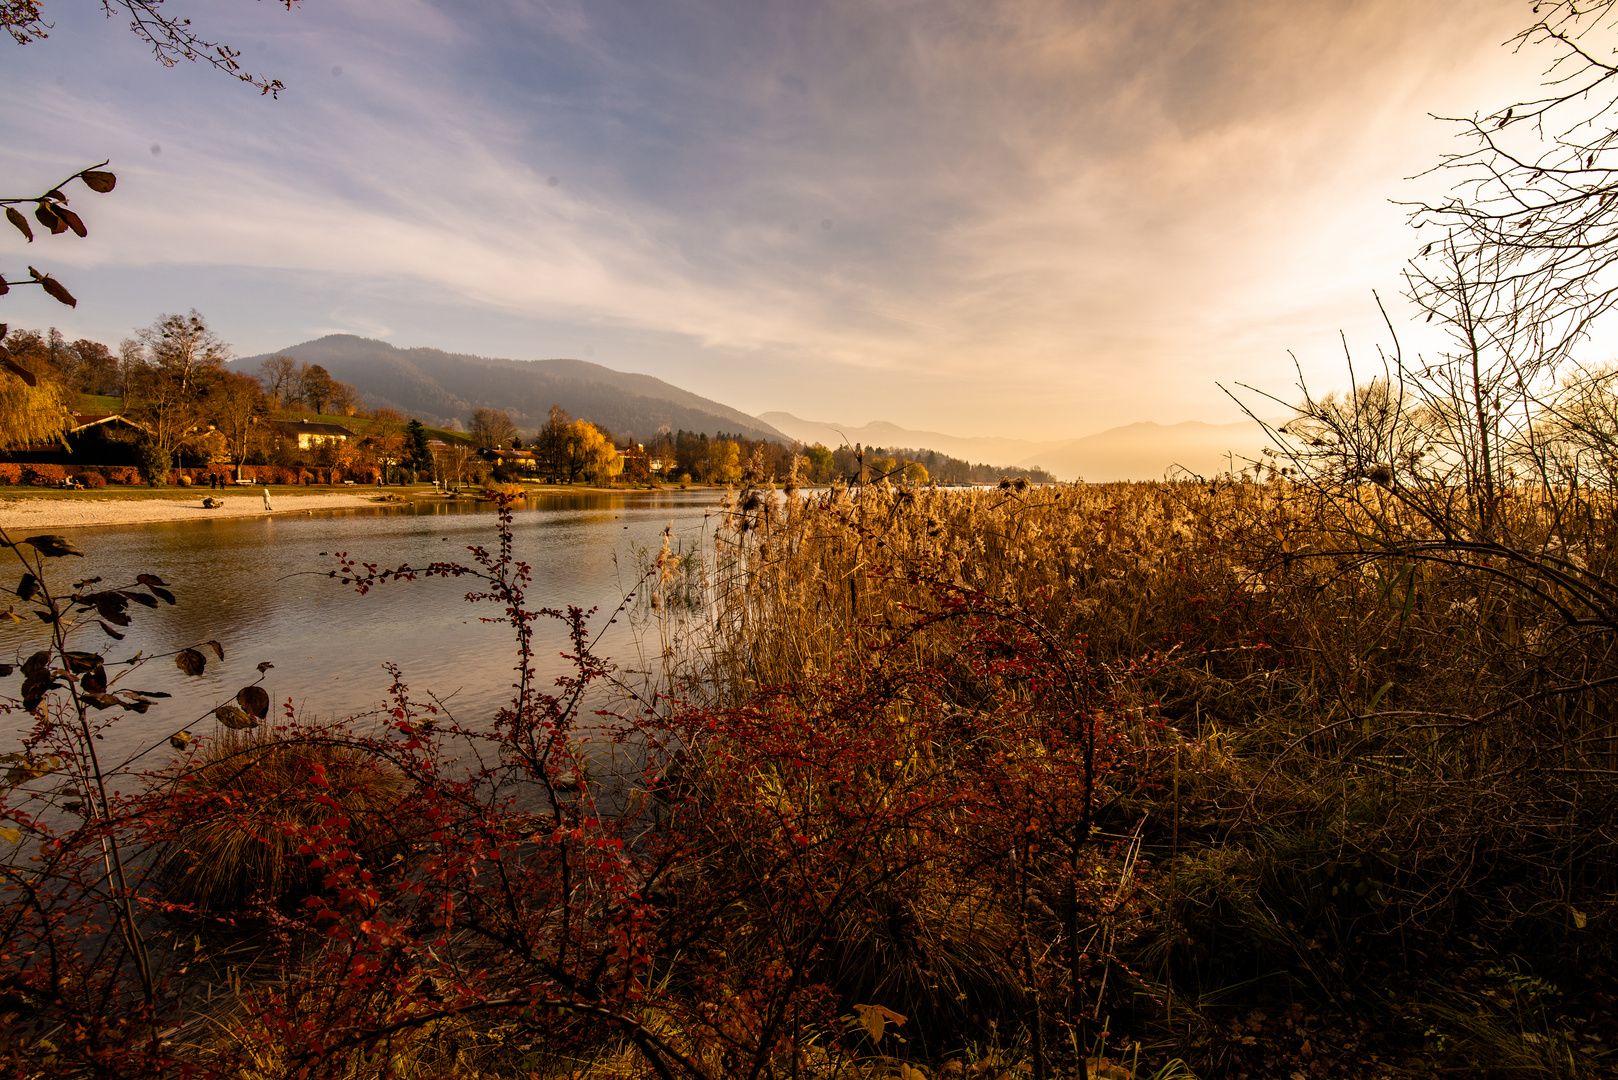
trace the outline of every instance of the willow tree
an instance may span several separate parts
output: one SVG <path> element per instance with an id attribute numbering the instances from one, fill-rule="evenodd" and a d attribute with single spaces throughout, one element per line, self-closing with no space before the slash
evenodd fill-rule
<path id="1" fill-rule="evenodd" d="M 19 331 L 7 337 L 5 324 L 0 324 L 0 452 L 26 445 L 62 441 L 73 420 L 69 404 L 74 395 L 61 385 L 59 374 L 50 365 L 37 333 Z"/>

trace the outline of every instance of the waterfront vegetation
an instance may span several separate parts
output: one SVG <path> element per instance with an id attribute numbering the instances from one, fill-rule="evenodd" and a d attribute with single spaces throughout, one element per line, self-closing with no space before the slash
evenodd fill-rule
<path id="1" fill-rule="evenodd" d="M 0 667 L 18 738 L 0 757 L 0 1062 L 11 1076 L 753 1080 L 1425 1076 L 1569 1078 L 1618 1074 L 1614 933 L 1618 904 L 1618 423 L 1613 370 L 1576 363 L 1593 321 L 1612 308 L 1614 70 L 1586 38 L 1618 5 L 1546 2 L 1516 43 L 1555 52 L 1545 98 L 1458 120 L 1470 150 L 1443 158 L 1457 193 L 1412 215 L 1429 240 L 1407 267 L 1408 298 L 1448 344 L 1407 363 L 1392 325 L 1379 376 L 1328 395 L 1279 398 L 1269 457 L 1235 474 L 1117 485 L 926 486 L 932 466 L 902 456 L 672 435 L 696 479 L 731 485 L 711 547 L 642 551 L 642 575 L 615 611 L 535 607 L 512 537 L 512 507 L 528 489 L 492 472 L 490 535 L 464 555 L 386 567 L 359 551 L 332 555 L 331 577 L 380 604 L 423 577 L 465 582 L 467 604 L 511 631 L 512 696 L 489 715 L 457 715 L 393 670 L 387 709 L 342 719 L 272 701 L 259 680 L 120 761 L 102 736 L 133 714 L 162 716 L 170 680 L 253 666 L 214 641 L 132 658 L 117 643 L 144 609 L 186 602 L 186 584 L 145 573 L 116 583 L 74 573 L 82 552 L 61 535 L 1 536 L 18 575 L 6 613 L 40 639 Z M 162 482 L 178 454 L 243 461 L 243 444 L 197 449 L 269 399 L 321 412 L 346 393 L 323 372 L 277 357 L 258 390 L 217 370 L 224 350 L 195 314 L 162 318 L 126 353 L 32 337 L 88 393 L 125 392 L 147 476 Z M 553 477 L 620 476 L 616 443 L 557 409 L 536 439 Z M 31 369 L 0 406 L 41 423 L 0 433 L 19 443 L 65 429 L 68 399 Z M 380 476 L 428 453 L 424 430 L 373 414 L 366 451 Z M 620 619 L 643 635 L 634 671 L 597 652 L 598 629 Z M 535 642 L 566 639 L 561 677 Z M 503 449 L 501 417 L 488 415 L 484 438 Z"/>
<path id="2" fill-rule="evenodd" d="M 1328 459 L 1306 483 L 1279 474 L 1150 484 L 931 489 L 882 483 L 777 492 L 756 458 L 727 502 L 712 556 L 653 550 L 622 613 L 636 615 L 663 666 L 635 676 L 592 652 L 593 629 L 614 613 L 530 609 L 508 536 L 514 486 L 491 489 L 502 516 L 464 563 L 368 566 L 361 551 L 340 558 L 332 572 L 379 603 L 418 576 L 465 579 L 471 602 L 513 630 L 514 698 L 497 716 L 452 716 L 397 681 L 388 713 L 342 720 L 296 715 L 253 685 L 131 763 L 103 761 L 95 734 L 124 713 L 162 709 L 160 670 L 179 680 L 223 660 L 211 644 L 126 664 L 109 637 L 151 605 L 186 602 L 184 581 L 77 581 L 71 543 L 9 536 L 21 578 L 11 610 L 41 627 L 41 650 L 0 671 L 27 736 L 5 761 L 6 892 L 0 894 L 0 1058 L 15 1075 L 423 1076 L 576 1077 L 1595 1075 L 1609 1066 L 1614 877 L 1613 515 L 1602 493 L 1518 484 L 1488 504 L 1458 496 L 1433 514 L 1434 484 L 1328 479 Z M 571 628 L 570 673 L 554 686 L 535 675 L 534 632 L 541 620 Z"/>

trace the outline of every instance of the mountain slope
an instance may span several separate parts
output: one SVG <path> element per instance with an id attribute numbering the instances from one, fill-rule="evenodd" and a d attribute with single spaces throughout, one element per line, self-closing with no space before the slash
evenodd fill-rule
<path id="1" fill-rule="evenodd" d="M 875 421 L 859 427 L 804 420 L 785 412 L 767 412 L 759 415 L 759 420 L 807 444 L 817 443 L 833 448 L 846 443 L 887 448 L 927 449 L 975 463 L 1003 465 L 1027 461 L 1043 452 L 1062 446 L 1062 442 L 1044 442 L 992 437 L 961 437 L 935 432 L 906 429 L 886 421 Z"/>
<path id="2" fill-rule="evenodd" d="M 252 373 L 269 356 L 282 355 L 324 367 L 332 377 L 356 386 L 369 407 L 389 407 L 437 426 L 458 419 L 464 423 L 475 407 L 505 408 L 522 430 L 542 426 L 552 404 L 558 404 L 572 415 L 606 427 L 616 435 L 650 439 L 661 426 L 713 435 L 721 431 L 787 443 L 791 438 L 751 416 L 647 375 L 618 372 L 592 363 L 569 359 L 522 361 L 448 353 L 432 348 L 404 348 L 352 335 L 331 335 L 277 351 L 234 361 L 236 368 Z"/>

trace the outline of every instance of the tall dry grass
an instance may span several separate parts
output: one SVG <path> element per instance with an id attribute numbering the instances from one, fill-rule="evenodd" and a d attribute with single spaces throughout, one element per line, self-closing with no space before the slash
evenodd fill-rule
<path id="1" fill-rule="evenodd" d="M 1133 796 L 1101 828 L 1140 823 L 1146 857 L 1158 866 L 1151 922 L 1134 941 L 1120 1009 L 1214 1067 L 1222 1011 L 1292 994 L 1334 1008 L 1376 990 L 1380 1020 L 1409 1044 L 1476 1063 L 1491 1054 L 1558 1074 L 1574 1059 L 1560 1022 L 1513 1013 L 1444 1039 L 1431 1034 L 1459 1024 L 1453 989 L 1426 978 L 1454 934 L 1475 933 L 1500 963 L 1525 961 L 1542 977 L 1575 981 L 1612 958 L 1618 851 L 1609 823 L 1618 815 L 1618 731 L 1613 705 L 1617 518 L 1602 500 L 1521 488 L 1484 512 L 1457 496 L 1441 515 L 1378 484 L 1304 486 L 1279 479 L 953 490 L 872 485 L 784 499 L 755 482 L 728 500 L 710 578 L 711 619 L 672 650 L 686 686 L 725 704 L 747 701 L 761 686 L 806 685 L 856 656 L 909 648 L 916 664 L 938 661 L 935 639 L 891 631 L 931 603 L 929 581 L 944 579 L 1019 609 L 1109 673 L 1117 699 L 1170 727 L 1139 731 L 1173 753 L 1153 796 Z"/>
<path id="2" fill-rule="evenodd" d="M 176 764 L 167 780 L 176 791 L 171 806 L 173 837 L 162 877 L 170 900 L 209 913 L 242 914 L 265 902 L 273 903 L 306 886 L 307 862 L 298 852 L 308 830 L 336 820 L 358 850 L 374 856 L 391 841 L 396 829 L 390 815 L 406 791 L 405 779 L 386 762 L 315 729 L 277 730 L 262 726 L 244 730 L 220 729 L 218 736 Z"/>

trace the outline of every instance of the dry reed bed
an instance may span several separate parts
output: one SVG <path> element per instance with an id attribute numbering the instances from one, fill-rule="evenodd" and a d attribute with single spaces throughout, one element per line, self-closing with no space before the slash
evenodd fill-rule
<path id="1" fill-rule="evenodd" d="M 1169 734 L 1143 726 L 1139 739 L 1177 748 L 1159 778 L 1116 806 L 1106 828 L 1137 822 L 1158 863 L 1152 918 L 1135 943 L 1135 1007 L 1158 1019 L 1181 1004 L 1180 1041 L 1208 1038 L 1218 1015 L 1193 1008 L 1197 1000 L 1236 1003 L 1277 988 L 1332 1000 L 1369 975 L 1367 940 L 1397 940 L 1401 962 L 1419 969 L 1426 941 L 1465 929 L 1549 972 L 1571 977 L 1609 959 L 1618 871 L 1615 722 L 1612 705 L 1614 605 L 1608 606 L 1618 520 L 1602 502 L 1524 487 L 1481 517 L 1450 492 L 1444 512 L 1369 484 L 1337 490 L 1274 483 L 1157 483 L 962 491 L 871 486 L 779 501 L 765 485 L 746 488 L 729 503 L 712 577 L 713 621 L 674 650 L 694 686 L 709 686 L 720 701 L 744 702 L 760 687 L 804 684 L 864 653 L 936 662 L 938 640 L 902 630 L 907 620 L 935 608 L 940 581 L 1016 610 L 1102 669 L 1125 710 L 1172 725 Z M 1502 1054 L 1549 1064 L 1549 1037 L 1524 1028 Z M 1278 963 L 1284 970 L 1239 992 L 1230 988 Z"/>

